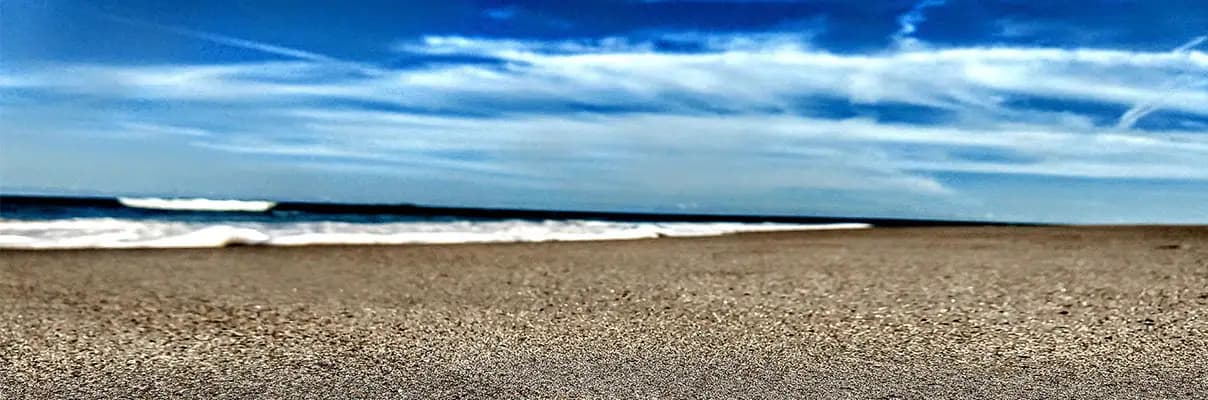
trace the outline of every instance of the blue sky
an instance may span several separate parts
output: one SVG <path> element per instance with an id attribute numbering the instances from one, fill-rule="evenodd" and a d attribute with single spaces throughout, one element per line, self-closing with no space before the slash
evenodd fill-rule
<path id="1" fill-rule="evenodd" d="M 830 215 L 1061 222 L 1208 222 L 1208 1 L 724 1 L 374 2 L 309 4 L 295 1 L 4 1 L 0 3 L 0 184 L 5 192 L 209 197 L 629 211 Z"/>

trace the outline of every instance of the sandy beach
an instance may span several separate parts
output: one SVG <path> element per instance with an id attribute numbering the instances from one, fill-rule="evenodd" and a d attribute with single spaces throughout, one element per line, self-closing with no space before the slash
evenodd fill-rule
<path id="1" fill-rule="evenodd" d="M 1207 398 L 1208 388 L 1208 227 L 993 228 L 917 228 L 754 234 L 707 238 L 565 243 L 351 247 L 243 247 L 195 250 L 0 251 L 0 399 L 61 397 L 82 398 L 174 397 L 233 398 L 785 398 Z"/>

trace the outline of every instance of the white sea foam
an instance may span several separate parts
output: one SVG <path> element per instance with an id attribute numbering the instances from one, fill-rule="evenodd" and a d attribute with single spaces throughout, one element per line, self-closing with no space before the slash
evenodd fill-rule
<path id="1" fill-rule="evenodd" d="M 128 207 L 165 210 L 215 211 L 228 211 L 261 212 L 266 211 L 275 206 L 274 202 L 265 201 L 219 200 L 197 198 L 189 199 L 138 198 L 117 198 L 121 204 Z"/>
<path id="2" fill-rule="evenodd" d="M 742 232 L 755 232 L 868 228 L 867 224 L 852 223 L 824 224 L 688 223 L 637 223 L 575 220 L 537 221 L 522 220 L 370 223 L 336 222 L 232 222 L 224 223 L 127 220 L 108 218 L 82 218 L 67 220 L 45 221 L 0 221 L 0 248 L 28 249 L 107 248 L 189 248 L 220 247 L 233 244 L 290 246 L 324 244 L 417 244 L 610 240 L 723 235 Z"/>

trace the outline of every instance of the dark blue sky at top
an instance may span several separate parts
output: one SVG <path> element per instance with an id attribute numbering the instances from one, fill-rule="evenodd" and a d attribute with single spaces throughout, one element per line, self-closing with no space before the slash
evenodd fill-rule
<path id="1" fill-rule="evenodd" d="M 1208 41 L 1208 0 L 991 1 L 960 0 L 672 1 L 160 1 L 0 0 L 0 163 L 0 184 L 50 193 L 231 197 L 577 209 L 805 214 L 1091 222 L 1208 222 L 1208 100 Z"/>
<path id="2" fill-rule="evenodd" d="M 452 35 L 550 40 L 616 36 L 637 38 L 663 32 L 696 31 L 708 32 L 799 31 L 823 28 L 811 43 L 832 52 L 864 51 L 886 47 L 899 27 L 898 18 L 919 2 L 898 0 L 868 1 L 528 1 L 524 2 L 416 1 L 299 2 L 293 1 L 217 1 L 179 2 L 141 0 L 114 2 L 48 1 L 4 1 L 4 24 L 0 26 L 0 37 L 37 36 L 44 41 L 9 40 L 2 48 L 9 61 L 29 60 L 112 61 L 120 62 L 229 61 L 264 58 L 264 54 L 226 48 L 211 43 L 160 37 L 169 34 L 105 18 L 111 15 L 277 44 L 353 60 L 388 62 L 397 57 L 387 45 L 395 41 L 425 35 Z M 1208 30 L 1208 2 L 1194 0 L 1144 1 L 1140 0 L 1068 1 L 954 1 L 926 10 L 926 19 L 914 36 L 924 41 L 949 45 L 1017 45 L 1055 47 L 1085 47 L 1154 50 L 1170 49 Z"/>

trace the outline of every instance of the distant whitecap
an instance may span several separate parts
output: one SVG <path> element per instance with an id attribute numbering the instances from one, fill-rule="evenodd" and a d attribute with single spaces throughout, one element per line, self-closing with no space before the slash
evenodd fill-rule
<path id="1" fill-rule="evenodd" d="M 267 201 L 223 200 L 217 200 L 197 198 L 185 199 L 143 198 L 118 198 L 119 202 L 126 207 L 152 209 L 165 210 L 209 211 L 264 212 L 274 207 L 276 203 Z"/>

